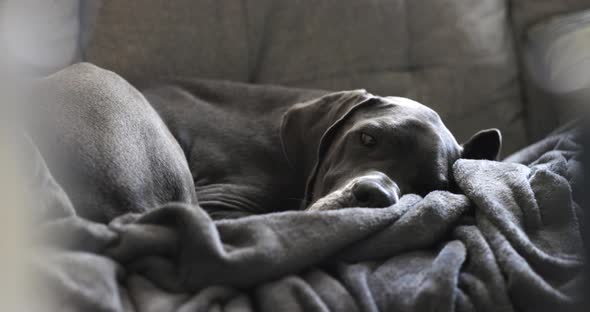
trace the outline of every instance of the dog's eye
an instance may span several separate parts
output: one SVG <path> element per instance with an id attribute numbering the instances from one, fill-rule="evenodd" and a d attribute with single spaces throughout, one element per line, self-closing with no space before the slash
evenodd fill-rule
<path id="1" fill-rule="evenodd" d="M 361 132 L 360 135 L 360 139 L 362 144 L 368 147 L 374 146 L 377 143 L 375 138 L 374 137 L 363 132 Z"/>

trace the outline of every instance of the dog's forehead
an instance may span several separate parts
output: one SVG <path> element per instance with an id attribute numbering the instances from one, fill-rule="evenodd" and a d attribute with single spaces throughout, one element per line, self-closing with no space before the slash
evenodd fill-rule
<path id="1" fill-rule="evenodd" d="M 406 98 L 398 97 L 375 97 L 372 105 L 360 110 L 355 116 L 355 122 L 361 122 L 361 124 L 372 124 L 387 128 L 396 128 L 422 130 L 430 129 L 435 130 L 444 126 L 439 116 L 435 111 L 420 103 Z"/>
<path id="2" fill-rule="evenodd" d="M 390 134 L 395 137 L 402 138 L 407 137 L 407 141 L 411 141 L 419 145 L 423 143 L 428 147 L 433 148 L 442 148 L 455 155 L 461 148 L 452 134 L 442 121 L 440 117 L 435 111 L 424 105 L 416 101 L 401 97 L 375 97 L 375 104 L 359 111 L 351 121 L 351 125 L 348 130 L 361 129 L 367 127 L 375 129 L 381 129 L 380 134 Z"/>
<path id="3" fill-rule="evenodd" d="M 399 117 L 404 117 L 404 115 L 413 116 L 418 118 L 426 122 L 440 122 L 440 117 L 436 112 L 430 108 L 416 101 L 407 98 L 399 97 L 385 97 L 379 98 L 383 103 L 397 114 L 402 115 Z"/>

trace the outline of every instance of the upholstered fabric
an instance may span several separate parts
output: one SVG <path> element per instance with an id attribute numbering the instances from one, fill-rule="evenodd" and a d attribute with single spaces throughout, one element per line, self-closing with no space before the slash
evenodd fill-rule
<path id="1" fill-rule="evenodd" d="M 244 81 L 248 80 L 248 35 L 244 20 L 246 11 L 241 1 L 195 0 L 101 0 L 97 18 L 85 55 L 85 59 L 100 66 L 111 69 L 131 80 L 142 78 L 154 78 L 160 76 L 179 76 L 200 77 Z"/>
<path id="2" fill-rule="evenodd" d="M 511 151 L 525 143 L 517 69 L 504 1 L 490 0 L 452 0 L 406 1 L 402 0 L 352 1 L 322 1 L 314 5 L 282 0 L 260 7 L 266 14 L 266 23 L 274 26 L 264 28 L 261 42 L 255 45 L 263 47 L 253 74 L 255 82 L 337 90 L 343 89 L 366 88 L 375 94 L 407 96 L 434 108 L 460 140 L 464 140 L 481 128 L 496 127 L 501 128 L 505 138 L 505 151 Z"/>
<path id="3" fill-rule="evenodd" d="M 397 0 L 347 1 L 337 0 L 311 1 L 269 0 L 228 1 L 205 0 L 193 1 L 186 0 L 174 1 L 163 0 L 132 1 L 103 0 L 94 33 L 86 54 L 87 60 L 115 71 L 132 80 L 174 75 L 211 78 L 334 90 L 364 88 L 377 94 L 407 96 L 427 104 L 440 113 L 450 128 L 463 141 L 477 130 L 486 127 L 498 127 L 504 132 L 505 153 L 525 144 L 522 103 L 520 99 L 517 64 L 504 0 L 442 0 L 413 1 Z"/>

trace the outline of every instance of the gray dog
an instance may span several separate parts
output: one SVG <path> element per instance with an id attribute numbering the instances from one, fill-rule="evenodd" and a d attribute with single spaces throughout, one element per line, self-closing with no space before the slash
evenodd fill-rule
<path id="1" fill-rule="evenodd" d="M 173 81 L 163 84 L 143 86 L 141 93 L 117 75 L 88 64 L 77 64 L 42 81 L 39 90 L 58 90 L 45 107 L 52 114 L 43 114 L 36 131 L 49 159 L 50 168 L 65 174 L 56 174 L 80 214 L 97 221 L 107 221 L 125 212 L 142 212 L 169 201 L 198 202 L 213 218 L 227 218 L 283 210 L 301 209 L 322 210 L 350 207 L 384 207 L 394 204 L 401 195 L 409 193 L 424 195 L 433 190 L 452 188 L 450 168 L 458 158 L 495 159 L 500 151 L 501 138 L 498 130 L 492 129 L 479 132 L 462 145 L 458 143 L 435 112 L 423 105 L 405 98 L 374 96 L 362 90 L 331 93 L 276 87 L 193 80 Z"/>

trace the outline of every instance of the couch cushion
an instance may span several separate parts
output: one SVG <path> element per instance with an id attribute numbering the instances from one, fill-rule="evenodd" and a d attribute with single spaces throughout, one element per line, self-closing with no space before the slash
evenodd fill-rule
<path id="1" fill-rule="evenodd" d="M 196 76 L 334 90 L 363 88 L 380 95 L 395 95 L 411 97 L 435 109 L 460 140 L 465 140 L 480 128 L 497 127 L 504 133 L 505 152 L 510 152 L 525 144 L 525 138 L 516 63 L 504 0 L 427 0 L 423 1 L 393 0 L 358 1 L 354 0 L 295 1 L 289 0 L 253 0 L 241 1 L 189 0 L 171 1 L 165 0 L 131 1 L 103 0 L 95 32 L 87 53 L 88 60 L 121 73 L 129 78 L 168 75 Z"/>
<path id="2" fill-rule="evenodd" d="M 467 0 L 393 1 L 389 0 L 355 1 L 327 0 L 310 5 L 304 1 L 273 0 L 259 3 L 255 10 L 265 12 L 264 19 L 253 21 L 256 32 L 263 34 L 255 45 L 259 57 L 254 65 L 253 82 L 268 83 L 333 90 L 363 88 L 380 95 L 398 95 L 410 97 L 430 106 L 439 112 L 449 127 L 462 141 L 481 128 L 499 127 L 505 136 L 505 151 L 509 152 L 525 143 L 517 70 L 504 0 Z"/>
<path id="3" fill-rule="evenodd" d="M 243 81 L 248 80 L 248 71 L 247 64 L 244 60 L 248 53 L 247 46 L 247 34 L 244 24 L 245 11 L 241 1 L 195 0 L 99 0 L 97 15 L 87 49 L 84 54 L 85 59 L 103 67 L 111 69 L 129 79 L 164 76 L 192 76 Z"/>

